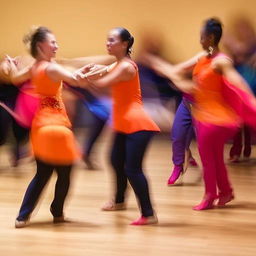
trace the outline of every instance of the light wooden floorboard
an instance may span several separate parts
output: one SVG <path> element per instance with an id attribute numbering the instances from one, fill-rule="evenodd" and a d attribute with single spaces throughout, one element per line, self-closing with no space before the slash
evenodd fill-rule
<path id="1" fill-rule="evenodd" d="M 79 163 L 74 170 L 71 190 L 65 213 L 73 221 L 70 223 L 53 225 L 49 210 L 56 176 L 53 176 L 38 207 L 32 217 L 30 226 L 22 229 L 14 229 L 14 222 L 25 190 L 34 173 L 34 164 L 23 162 L 19 168 L 10 169 L 5 149 L 1 149 L 0 162 L 0 256 L 28 256 L 43 255 L 47 256 L 108 255 L 114 256 L 157 255 L 163 255 L 186 256 L 191 255 L 202 256 L 209 255 L 256 256 L 256 160 L 252 158 L 251 162 L 228 166 L 236 197 L 225 209 L 215 209 L 201 212 L 193 211 L 192 207 L 201 200 L 203 193 L 203 187 L 201 182 L 197 182 L 200 175 L 200 169 L 190 167 L 184 177 L 184 184 L 179 186 L 167 187 L 166 182 L 172 166 L 170 159 L 171 150 L 168 136 L 155 136 L 145 159 L 145 172 L 149 178 L 152 197 L 159 220 L 159 225 L 139 227 L 129 226 L 130 222 L 139 216 L 139 212 L 133 192 L 129 190 L 127 199 L 128 207 L 127 211 L 111 212 L 100 212 L 101 205 L 111 196 L 112 186 L 111 171 L 106 164 L 108 143 L 105 139 L 98 143 L 99 164 L 103 166 L 102 170 L 96 171 L 85 170 L 83 164 Z M 195 144 L 191 148 L 198 160 L 198 155 Z M 229 145 L 227 145 L 225 158 L 227 159 Z M 252 156 L 256 156 L 254 146 Z"/>

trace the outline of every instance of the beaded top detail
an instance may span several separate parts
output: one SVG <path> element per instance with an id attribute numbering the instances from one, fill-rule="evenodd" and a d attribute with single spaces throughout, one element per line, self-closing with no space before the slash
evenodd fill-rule
<path id="1" fill-rule="evenodd" d="M 41 108 L 48 108 L 46 107 L 52 108 L 58 110 L 62 110 L 63 108 L 63 104 L 60 97 L 54 96 L 43 96 L 40 101 L 41 104 L 40 105 Z"/>

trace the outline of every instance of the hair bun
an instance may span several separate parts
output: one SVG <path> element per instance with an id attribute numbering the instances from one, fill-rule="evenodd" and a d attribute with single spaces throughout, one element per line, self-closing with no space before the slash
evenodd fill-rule
<path id="1" fill-rule="evenodd" d="M 221 22 L 218 18 L 214 17 L 213 17 L 209 19 L 207 23 L 209 24 L 207 25 L 214 26 L 218 26 L 222 27 L 222 23 Z"/>
<path id="2" fill-rule="evenodd" d="M 24 44 L 29 45 L 31 42 L 33 38 L 33 37 L 37 31 L 40 26 L 35 26 L 35 25 L 31 27 L 29 31 L 23 38 L 23 40 Z"/>

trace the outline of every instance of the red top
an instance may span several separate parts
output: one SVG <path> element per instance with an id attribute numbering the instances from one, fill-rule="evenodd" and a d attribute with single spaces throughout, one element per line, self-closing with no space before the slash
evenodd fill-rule
<path id="1" fill-rule="evenodd" d="M 143 105 L 141 97 L 141 93 L 140 84 L 137 65 L 131 60 L 126 60 L 133 65 L 136 70 L 136 75 L 132 79 L 128 81 L 124 81 L 117 83 L 112 86 L 113 108 L 113 126 L 114 130 L 128 134 L 133 133 L 139 131 L 160 131 L 160 129 L 143 109 Z"/>

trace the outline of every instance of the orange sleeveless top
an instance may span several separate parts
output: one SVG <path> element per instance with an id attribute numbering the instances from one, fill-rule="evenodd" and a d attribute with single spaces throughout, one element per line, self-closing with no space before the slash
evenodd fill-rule
<path id="1" fill-rule="evenodd" d="M 46 68 L 50 63 L 43 61 L 34 65 L 32 69 L 32 77 L 31 81 L 35 86 L 35 91 L 39 96 L 40 100 L 39 109 L 36 114 L 32 126 L 37 127 L 51 124 L 58 125 L 63 125 L 67 127 L 72 127 L 68 117 L 66 113 L 65 107 L 62 100 L 61 94 L 62 86 L 62 82 L 55 82 L 48 77 L 46 73 Z"/>
<path id="2" fill-rule="evenodd" d="M 142 102 L 140 84 L 137 65 L 132 61 L 127 61 L 132 64 L 136 70 L 136 74 L 131 80 L 127 81 L 123 81 L 116 84 L 113 84 L 112 88 L 113 108 L 113 126 L 114 130 L 120 132 L 129 134 L 139 131 L 160 131 L 159 127 L 158 127 L 145 111 L 144 111 Z"/>
<path id="3" fill-rule="evenodd" d="M 36 159 L 39 159 L 49 164 L 69 165 L 78 159 L 80 155 L 73 133 L 69 128 L 71 128 L 71 124 L 66 113 L 65 107 L 61 97 L 62 83 L 51 80 L 46 73 L 46 69 L 49 64 L 48 62 L 43 61 L 34 65 L 31 70 L 32 76 L 32 82 L 35 86 L 35 89 L 39 96 L 39 107 L 32 122 L 31 137 L 32 148 Z"/>
<path id="4" fill-rule="evenodd" d="M 192 113 L 195 119 L 201 122 L 205 122 L 217 125 L 239 125 L 241 120 L 225 99 L 223 95 L 223 89 L 225 85 L 224 83 L 223 76 L 215 71 L 212 67 L 212 62 L 214 58 L 221 57 L 229 58 L 223 54 L 219 54 L 213 58 L 206 57 L 202 57 L 198 62 L 195 67 L 193 71 L 193 79 L 197 85 L 194 90 L 193 94 L 194 98 L 194 103 L 192 107 Z"/>

